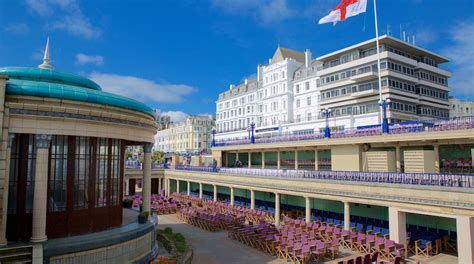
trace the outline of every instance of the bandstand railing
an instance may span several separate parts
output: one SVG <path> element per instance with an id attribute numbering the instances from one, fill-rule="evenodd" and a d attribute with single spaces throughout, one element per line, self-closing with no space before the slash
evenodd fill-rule
<path id="1" fill-rule="evenodd" d="M 415 185 L 448 187 L 461 188 L 474 188 L 474 175 L 464 174 L 446 174 L 424 173 L 407 173 L 385 172 L 371 172 L 349 171 L 325 171 L 274 169 L 231 168 L 221 168 L 212 166 L 208 167 L 200 167 L 180 165 L 176 165 L 173 169 L 181 170 L 216 173 L 227 175 L 237 175 L 280 178 L 312 179 L 336 181 L 375 183 L 398 184 Z"/>
<path id="2" fill-rule="evenodd" d="M 389 125 L 389 134 L 400 134 L 426 132 L 439 131 L 450 131 L 464 129 L 474 129 L 474 116 L 469 116 L 467 117 L 461 117 L 439 120 L 441 119 L 416 121 L 408 121 Z M 294 133 L 277 133 L 270 135 L 255 137 L 255 144 L 260 144 L 282 142 L 300 141 L 309 140 L 319 140 L 324 138 L 324 133 L 317 131 L 311 133 L 298 134 Z M 360 128 L 350 128 L 342 130 L 331 131 L 331 138 L 344 138 L 361 137 L 381 135 L 382 133 L 380 125 L 373 125 L 375 126 Z M 216 147 L 222 146 L 241 145 L 250 144 L 250 139 L 247 137 L 242 137 L 223 140 L 216 140 Z"/>

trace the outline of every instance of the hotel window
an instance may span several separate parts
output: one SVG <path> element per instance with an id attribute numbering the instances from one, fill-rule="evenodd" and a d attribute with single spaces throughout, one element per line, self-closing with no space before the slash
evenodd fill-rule
<path id="1" fill-rule="evenodd" d="M 306 90 L 309 90 L 310 86 L 309 87 L 309 82 L 306 82 L 305 84 Z"/>
<path id="2" fill-rule="evenodd" d="M 299 108 L 300 106 L 300 99 L 297 99 L 296 102 L 296 107 Z"/>
<path id="3" fill-rule="evenodd" d="M 97 138 L 96 161 L 96 186 L 95 190 L 96 194 L 96 208 L 102 207 L 106 207 L 107 205 L 106 195 L 107 181 L 108 156 L 108 139 L 104 138 Z"/>
<path id="4" fill-rule="evenodd" d="M 299 85 L 300 84 L 296 85 L 296 93 L 299 93 Z"/>
<path id="5" fill-rule="evenodd" d="M 311 97 L 307 97 L 307 106 L 310 106 L 311 104 Z"/>
<path id="6" fill-rule="evenodd" d="M 66 211 L 67 191 L 67 175 L 68 141 L 68 136 L 53 136 L 51 143 L 50 163 L 49 184 L 49 190 L 48 211 L 53 212 Z"/>
<path id="7" fill-rule="evenodd" d="M 311 121 L 312 119 L 312 113 L 307 113 L 307 121 Z"/>

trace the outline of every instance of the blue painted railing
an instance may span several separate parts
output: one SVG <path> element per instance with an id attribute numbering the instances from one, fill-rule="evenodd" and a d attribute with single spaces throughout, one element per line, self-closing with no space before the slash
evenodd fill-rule
<path id="1" fill-rule="evenodd" d="M 440 120 L 408 121 L 395 124 L 390 124 L 390 129 L 388 134 L 400 134 L 426 132 L 437 131 L 448 131 L 464 129 L 474 129 L 474 116 L 469 116 L 467 117 L 462 117 Z M 317 132 L 301 134 L 285 133 L 281 133 L 273 135 L 263 136 L 256 135 L 255 140 L 255 144 L 259 144 L 281 142 L 301 141 L 306 140 L 317 140 L 324 139 L 324 134 L 317 131 Z M 331 132 L 331 138 L 338 138 L 361 137 L 381 135 L 382 133 L 380 124 L 375 126 L 359 128 L 350 128 L 338 131 Z M 250 139 L 247 137 L 242 137 L 223 140 L 216 140 L 215 147 L 224 146 L 239 145 L 250 144 Z"/>
<path id="2" fill-rule="evenodd" d="M 297 170 L 275 169 L 258 169 L 236 168 L 202 167 L 198 167 L 181 165 L 177 165 L 173 169 L 180 170 L 228 174 L 263 177 L 286 178 L 313 179 L 326 180 L 357 182 L 382 183 L 414 185 L 435 186 L 462 188 L 474 188 L 474 175 L 460 174 L 444 174 L 422 173 L 406 173 L 384 172 L 370 172 L 348 171 L 327 171 Z"/>

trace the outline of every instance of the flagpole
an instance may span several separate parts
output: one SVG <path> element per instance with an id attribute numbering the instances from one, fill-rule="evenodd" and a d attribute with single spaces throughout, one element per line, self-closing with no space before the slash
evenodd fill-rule
<path id="1" fill-rule="evenodd" d="M 376 0 L 373 0 L 374 8 L 375 26 L 376 40 L 377 58 L 378 78 L 379 94 L 380 110 L 379 121 L 383 130 L 383 112 L 381 102 L 382 104 L 382 86 L 381 75 L 380 56 L 379 40 L 378 27 L 378 20 L 377 15 Z"/>

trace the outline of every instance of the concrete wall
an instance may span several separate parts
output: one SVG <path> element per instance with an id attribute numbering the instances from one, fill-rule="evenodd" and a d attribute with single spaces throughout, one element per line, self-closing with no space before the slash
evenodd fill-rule
<path id="1" fill-rule="evenodd" d="M 346 145 L 344 146 L 334 146 L 331 150 L 331 156 L 332 170 L 337 171 L 362 171 L 362 149 L 360 145 Z"/>

